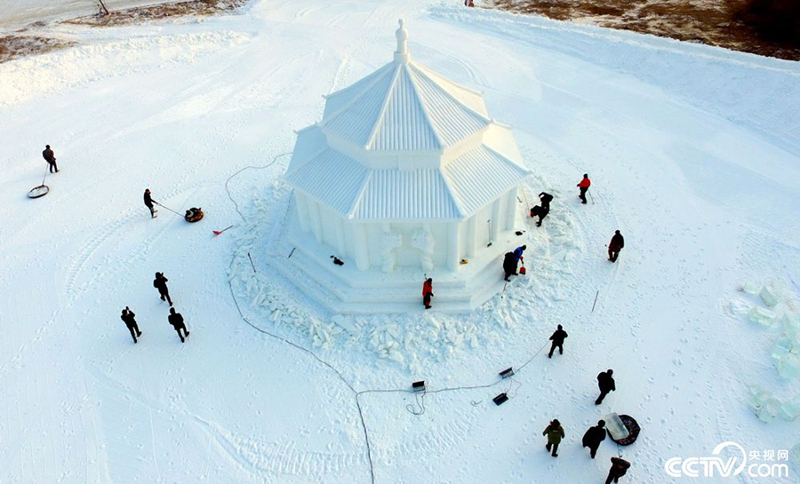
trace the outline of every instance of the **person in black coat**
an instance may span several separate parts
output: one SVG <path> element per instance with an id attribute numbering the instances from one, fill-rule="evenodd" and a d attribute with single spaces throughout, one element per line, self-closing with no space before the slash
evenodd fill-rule
<path id="1" fill-rule="evenodd" d="M 545 192 L 542 192 L 538 195 L 540 200 L 541 206 L 545 209 L 549 211 L 550 207 L 550 202 L 553 200 L 554 196 Z"/>
<path id="2" fill-rule="evenodd" d="M 151 197 L 151 193 L 148 187 L 143 194 L 144 203 L 149 210 L 151 214 L 151 218 L 155 218 L 158 211 L 154 208 L 154 202 Z"/>
<path id="3" fill-rule="evenodd" d="M 168 316 L 168 320 L 178 334 L 183 344 L 185 341 L 184 334 L 187 338 L 190 333 L 187 329 L 184 323 L 184 320 L 181 314 L 176 312 L 174 308 L 170 308 L 170 315 Z M 181 330 L 183 331 L 184 335 L 181 334 Z"/>
<path id="4" fill-rule="evenodd" d="M 166 300 L 171 307 L 173 305 L 169 293 L 166 283 L 169 281 L 161 272 L 155 272 L 155 278 L 153 282 L 153 286 L 157 288 L 159 292 L 162 301 Z"/>
<path id="5" fill-rule="evenodd" d="M 137 343 L 137 337 L 141 336 L 142 333 L 139 329 L 137 324 L 135 320 L 135 315 L 126 305 L 126 308 L 122 310 L 121 319 L 125 322 L 126 326 L 129 330 L 134 341 L 134 343 Z"/>
<path id="6" fill-rule="evenodd" d="M 509 281 L 509 277 L 512 275 L 517 275 L 517 268 L 518 258 L 513 252 L 509 252 L 505 254 L 503 263 L 503 267 L 505 275 L 504 281 Z"/>
<path id="7" fill-rule="evenodd" d="M 591 427 L 587 430 L 583 437 L 582 442 L 582 447 L 589 447 L 591 458 L 594 459 L 600 444 L 606 437 L 605 420 L 599 420 L 597 426 Z"/>
<path id="8" fill-rule="evenodd" d="M 56 160 L 54 153 L 50 146 L 51 145 L 46 145 L 45 149 L 42 153 L 43 158 L 48 162 L 49 166 L 49 172 L 52 173 L 59 171 L 57 167 Z"/>
<path id="9" fill-rule="evenodd" d="M 619 230 L 616 230 L 614 235 L 609 243 L 608 248 L 609 261 L 614 262 L 616 261 L 620 252 L 624 246 L 624 239 Z"/>
<path id="10" fill-rule="evenodd" d="M 538 205 L 531 208 L 530 213 L 530 217 L 538 217 L 538 221 L 537 221 L 535 226 L 540 227 L 544 218 L 549 214 L 549 209 Z"/>
<path id="11" fill-rule="evenodd" d="M 602 372 L 598 374 L 597 379 L 599 387 L 601 394 L 597 399 L 595 403 L 597 405 L 601 404 L 607 394 L 612 391 L 616 391 L 615 385 L 615 381 L 613 377 L 613 370 L 609 368 L 606 372 Z"/>
<path id="12" fill-rule="evenodd" d="M 536 227 L 540 227 L 544 218 L 549 214 L 550 206 L 553 196 L 545 192 L 541 192 L 539 195 L 541 206 L 538 205 L 533 207 L 530 211 L 530 217 L 539 217 L 539 219 L 536 223 Z"/>
<path id="13" fill-rule="evenodd" d="M 548 357 L 551 358 L 556 348 L 558 348 L 561 355 L 563 355 L 563 345 L 564 341 L 568 336 L 567 332 L 563 330 L 562 325 L 558 325 L 557 329 L 549 338 L 552 342 L 551 348 Z"/>

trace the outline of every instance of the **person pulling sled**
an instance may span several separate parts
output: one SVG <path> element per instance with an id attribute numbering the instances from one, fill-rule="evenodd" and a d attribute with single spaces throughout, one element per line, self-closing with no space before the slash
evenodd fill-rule
<path id="1" fill-rule="evenodd" d="M 608 476 L 604 484 L 610 484 L 619 482 L 619 478 L 627 474 L 627 470 L 631 467 L 631 463 L 621 458 L 615 457 L 611 457 L 612 467 L 610 468 Z"/>
<path id="2" fill-rule="evenodd" d="M 582 446 L 590 448 L 590 455 L 593 460 L 601 443 L 605 440 L 606 437 L 605 420 L 599 420 L 597 425 L 587 430 L 582 439 Z"/>
<path id="3" fill-rule="evenodd" d="M 42 155 L 49 165 L 49 173 L 56 173 L 59 171 L 56 163 L 56 159 L 53 151 L 50 146 L 51 145 L 46 145 L 45 151 L 43 149 Z"/>
<path id="4" fill-rule="evenodd" d="M 149 188 L 147 188 L 144 193 L 143 197 L 145 206 L 148 208 L 151 214 L 151 218 L 155 218 L 158 211 L 154 207 L 154 203 L 157 203 L 152 200 L 151 193 Z"/>

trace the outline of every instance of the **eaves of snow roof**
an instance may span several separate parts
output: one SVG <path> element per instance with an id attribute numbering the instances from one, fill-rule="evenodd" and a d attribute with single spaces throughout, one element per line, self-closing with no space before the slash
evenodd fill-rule
<path id="1" fill-rule="evenodd" d="M 349 218 L 364 220 L 399 221 L 459 219 L 463 217 L 449 190 L 440 170 L 436 169 L 418 169 L 405 171 L 391 170 L 372 170 L 364 190 Z"/>
<path id="2" fill-rule="evenodd" d="M 441 169 L 398 170 L 394 169 L 370 169 L 349 157 L 332 149 L 327 149 L 286 176 L 286 180 L 297 189 L 336 211 L 346 218 L 368 222 L 373 221 L 435 221 L 464 220 L 511 189 L 529 174 L 528 170 L 485 145 L 464 153 Z"/>
<path id="3" fill-rule="evenodd" d="M 296 132 L 297 138 L 290 162 L 288 167 L 286 173 L 290 174 L 328 148 L 326 137 L 318 125 L 314 124 Z"/>
<path id="4" fill-rule="evenodd" d="M 454 198 L 458 204 L 462 213 L 472 215 L 485 206 L 516 185 L 531 172 L 486 146 L 483 145 L 464 153 L 449 163 L 442 169 L 447 179 Z"/>
<path id="5" fill-rule="evenodd" d="M 297 189 L 344 215 L 350 213 L 353 207 L 353 203 L 358 199 L 369 174 L 369 170 L 358 162 L 332 149 L 327 149 L 294 171 L 287 174 L 284 179 Z"/>

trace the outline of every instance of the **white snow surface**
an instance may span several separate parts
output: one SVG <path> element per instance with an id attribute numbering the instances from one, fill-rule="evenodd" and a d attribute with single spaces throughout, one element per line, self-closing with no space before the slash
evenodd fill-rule
<path id="1" fill-rule="evenodd" d="M 59 25 L 48 27 L 81 43 L 74 48 L 0 64 L 0 384 L 0 482 L 225 482 L 338 483 L 367 482 L 381 482 L 601 483 L 618 448 L 606 440 L 594 461 L 579 444 L 584 430 L 609 412 L 633 415 L 643 427 L 638 442 L 620 451 L 633 465 L 621 482 L 672 483 L 662 468 L 669 457 L 707 456 L 719 442 L 734 441 L 749 450 L 790 449 L 800 443 L 798 423 L 784 420 L 777 405 L 799 400 L 798 380 L 781 377 L 772 354 L 777 342 L 796 333 L 800 271 L 800 224 L 796 210 L 800 172 L 800 64 L 658 38 L 434 2 L 263 0 L 239 15 L 102 29 Z M 294 146 L 294 131 L 321 118 L 322 95 L 341 89 L 386 63 L 398 17 L 405 17 L 414 58 L 464 86 L 484 91 L 489 112 L 511 124 L 531 177 L 524 194 L 527 204 L 543 189 L 557 196 L 541 229 L 526 222 L 528 276 L 515 278 L 506 291 L 466 318 L 420 311 L 400 316 L 333 318 L 280 277 L 261 271 L 271 254 L 269 242 L 285 216 L 289 190 L 278 180 L 290 157 L 283 156 L 266 169 L 242 171 L 228 185 L 247 222 L 242 222 L 224 187 L 227 179 L 243 167 L 265 165 Z M 165 271 L 176 306 L 192 334 L 182 346 L 151 283 L 155 271 Z M 514 378 L 491 387 L 428 393 L 420 403 L 413 394 L 367 392 L 376 389 L 407 389 L 414 380 L 426 379 L 429 390 L 496 383 L 498 370 L 530 362 Z M 140 199 L 145 186 L 169 208 L 203 207 L 207 217 L 192 225 L 164 209 L 151 221 Z M 47 167 L 39 154 L 47 142 L 53 146 L 62 172 L 46 178 L 51 194 L 35 201 L 25 197 Z M 553 417 L 562 421 L 567 434 L 556 460 L 545 453 L 542 431 Z M 569 333 L 563 357 L 537 353 L 559 322 Z M 596 408 L 596 376 L 613 367 L 618 389 Z M 617 265 L 605 261 L 605 245 L 617 228 L 627 240 Z M 129 304 L 144 334 L 135 346 L 118 314 Z M 593 178 L 593 204 L 579 205 L 575 185 L 585 171 Z M 775 315 L 758 325 L 747 318 L 754 307 Z M 490 398 L 505 390 L 512 399 L 497 408 Z M 798 482 L 796 464 L 788 477 L 763 482 Z M 369 433 L 369 457 L 356 401 Z M 210 232 L 237 225 L 217 238 Z M 738 482 L 762 482 L 741 475 Z"/>

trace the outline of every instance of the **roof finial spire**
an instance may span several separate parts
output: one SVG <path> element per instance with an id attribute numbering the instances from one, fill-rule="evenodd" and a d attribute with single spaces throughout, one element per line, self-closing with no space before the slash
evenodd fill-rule
<path id="1" fill-rule="evenodd" d="M 399 27 L 396 32 L 397 44 L 397 50 L 395 53 L 395 60 L 398 62 L 408 62 L 409 56 L 407 45 L 408 33 L 404 26 L 404 19 L 398 19 Z"/>

